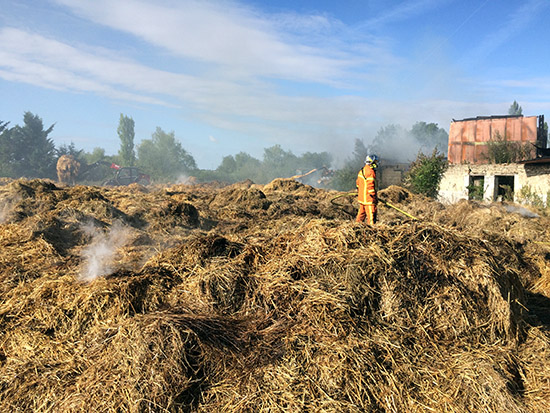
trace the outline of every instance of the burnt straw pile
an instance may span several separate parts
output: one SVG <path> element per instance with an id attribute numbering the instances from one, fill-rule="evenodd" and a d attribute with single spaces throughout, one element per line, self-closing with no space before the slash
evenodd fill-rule
<path id="1" fill-rule="evenodd" d="M 465 202 L 448 207 L 394 186 L 381 192 L 381 197 L 420 219 L 415 220 L 381 205 L 379 225 L 371 226 L 354 223 L 355 198 L 281 179 L 262 187 L 246 181 L 235 185 L 177 185 L 169 187 L 68 187 L 41 180 L 5 180 L 0 186 L 0 412 L 549 412 L 550 408 L 550 218 L 513 205 Z"/>

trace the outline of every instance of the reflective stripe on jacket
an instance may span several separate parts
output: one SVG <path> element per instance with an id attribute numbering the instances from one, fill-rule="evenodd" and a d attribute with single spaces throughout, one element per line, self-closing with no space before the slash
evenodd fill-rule
<path id="1" fill-rule="evenodd" d="M 356 184 L 358 191 L 358 202 L 364 205 L 377 205 L 376 182 L 376 173 L 369 165 L 365 165 L 359 172 L 357 177 Z"/>

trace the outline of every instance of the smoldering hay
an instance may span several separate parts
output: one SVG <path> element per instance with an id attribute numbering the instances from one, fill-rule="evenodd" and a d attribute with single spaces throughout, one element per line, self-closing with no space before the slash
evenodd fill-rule
<path id="1" fill-rule="evenodd" d="M 537 217 L 513 212 L 503 204 L 486 205 L 468 201 L 448 207 L 393 186 L 381 192 L 383 198 L 420 218 L 415 222 L 393 210 L 380 208 L 380 223 L 372 227 L 354 223 L 354 198 L 341 197 L 337 205 L 330 202 L 337 194 L 281 179 L 261 187 L 248 181 L 234 185 L 176 185 L 169 187 L 60 187 L 48 181 L 4 181 L 0 187 L 0 202 L 10 205 L 0 226 L 0 410 L 14 412 L 305 412 L 546 412 L 550 407 L 550 323 L 549 218 L 540 210 Z M 93 245 L 108 245 L 104 270 L 85 281 L 81 275 Z M 124 235 L 111 243 L 108 238 L 123 228 Z"/>

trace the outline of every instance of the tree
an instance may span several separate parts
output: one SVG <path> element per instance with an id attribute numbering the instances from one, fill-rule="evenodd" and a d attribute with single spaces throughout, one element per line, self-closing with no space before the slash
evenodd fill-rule
<path id="1" fill-rule="evenodd" d="M 369 154 L 376 154 L 383 160 L 393 162 L 401 159 L 403 154 L 408 155 L 413 149 L 415 154 L 421 145 L 417 142 L 411 142 L 412 140 L 406 130 L 399 125 L 390 124 L 384 127 L 380 128 L 372 143 L 369 147 Z"/>
<path id="2" fill-rule="evenodd" d="M 230 155 L 223 157 L 223 158 L 221 163 L 216 170 L 218 172 L 223 175 L 230 176 L 237 170 L 237 164 L 234 157 L 231 155 Z"/>
<path id="3" fill-rule="evenodd" d="M 174 180 L 182 176 L 194 172 L 197 168 L 195 160 L 182 146 L 180 142 L 176 141 L 174 132 L 166 133 L 159 127 L 157 127 L 150 140 L 143 140 L 138 147 L 138 161 L 140 166 L 153 175 L 154 178 L 162 180 Z"/>
<path id="4" fill-rule="evenodd" d="M 422 150 L 430 151 L 436 148 L 444 154 L 447 154 L 448 144 L 448 133 L 443 128 L 439 128 L 437 124 L 434 123 L 418 122 L 412 126 L 411 131 L 412 136 L 420 143 Z"/>
<path id="5" fill-rule="evenodd" d="M 514 100 L 509 109 L 508 112 L 509 115 L 522 115 L 522 109 L 520 105 Z"/>
<path id="6" fill-rule="evenodd" d="M 87 152 L 83 154 L 83 157 L 88 165 L 99 161 L 104 161 L 106 157 L 105 153 L 105 149 L 104 149 L 100 147 L 96 147 L 91 151 L 93 152 Z"/>
<path id="7" fill-rule="evenodd" d="M 76 159 L 82 162 L 84 160 L 83 155 L 84 150 L 82 149 L 78 150 L 73 142 L 72 141 L 69 145 L 63 144 L 58 148 L 56 150 L 57 157 L 61 157 L 63 155 L 70 155 L 74 157 Z"/>
<path id="8" fill-rule="evenodd" d="M 52 140 L 48 137 L 55 125 L 51 125 L 48 129 L 44 130 L 43 122 L 41 118 L 26 111 L 23 118 L 24 122 L 24 126 L 16 125 L 10 132 L 10 146 L 11 166 L 14 176 L 26 176 L 42 178 L 50 178 L 55 179 L 56 173 L 56 155 L 55 146 Z"/>
<path id="9" fill-rule="evenodd" d="M 110 168 L 110 164 L 115 163 L 120 163 L 116 158 L 116 156 L 107 156 L 104 149 L 100 147 L 96 147 L 90 152 L 85 152 L 81 154 L 82 164 L 82 170 L 79 179 L 85 182 L 92 183 L 102 183 L 113 177 L 114 171 Z"/>
<path id="10" fill-rule="evenodd" d="M 247 153 L 243 152 L 240 152 L 235 155 L 236 169 L 233 175 L 234 181 L 240 181 L 250 179 L 255 182 L 262 183 L 266 183 L 263 177 L 263 167 L 261 162 Z"/>
<path id="11" fill-rule="evenodd" d="M 119 125 L 117 129 L 117 132 L 121 142 L 119 153 L 123 166 L 133 166 L 136 160 L 134 148 L 134 139 L 135 135 L 134 128 L 135 124 L 133 119 L 122 114 L 121 113 L 119 121 Z"/>
<path id="12" fill-rule="evenodd" d="M 271 181 L 276 178 L 284 178 L 292 176 L 296 174 L 297 163 L 297 157 L 290 151 L 284 151 L 280 145 L 276 145 L 264 149 L 263 162 L 263 171 L 264 173 L 263 180 Z"/>
<path id="13" fill-rule="evenodd" d="M 364 165 L 367 155 L 369 155 L 369 150 L 362 140 L 358 139 L 355 139 L 354 146 L 354 150 L 352 153 L 352 158 L 347 162 L 353 164 L 353 169 L 358 170 Z"/>
<path id="14" fill-rule="evenodd" d="M 298 162 L 299 167 L 306 171 L 317 168 L 328 167 L 331 165 L 332 159 L 331 155 L 327 152 L 316 153 L 306 152 L 299 157 L 297 162 Z"/>
<path id="15" fill-rule="evenodd" d="M 13 144 L 11 138 L 11 128 L 8 128 L 9 122 L 4 122 L 0 121 L 0 176 L 10 177 L 14 177 L 13 168 L 14 151 Z"/>
<path id="16" fill-rule="evenodd" d="M 342 168 L 336 171 L 331 181 L 330 186 L 333 189 L 345 191 L 355 189 L 356 181 L 358 172 L 365 163 L 365 159 L 369 152 L 363 141 L 357 138 L 354 143 L 354 150 L 351 157 L 347 160 Z"/>
<path id="17" fill-rule="evenodd" d="M 432 198 L 436 198 L 438 193 L 439 185 L 442 177 L 447 167 L 447 160 L 445 156 L 434 149 L 431 156 L 427 156 L 421 152 L 418 154 L 417 159 L 413 161 L 405 179 L 405 185 L 410 188 L 413 192 L 425 195 Z"/>

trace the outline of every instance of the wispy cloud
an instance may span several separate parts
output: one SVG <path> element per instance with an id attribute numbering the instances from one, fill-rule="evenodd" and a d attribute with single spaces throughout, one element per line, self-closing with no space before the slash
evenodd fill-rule
<path id="1" fill-rule="evenodd" d="M 143 82 L 139 88 L 135 87 L 141 78 L 151 79 L 154 73 L 137 65 L 119 60 L 113 57 L 89 52 L 84 52 L 61 42 L 17 29 L 5 28 L 0 30 L 0 76 L 7 80 L 27 83 L 46 88 L 78 92 L 91 92 L 111 98 L 135 101 L 145 103 L 167 105 L 163 100 L 137 93 L 141 89 L 146 88 L 147 82 Z M 125 76 L 130 72 L 133 76 Z"/>
<path id="2" fill-rule="evenodd" d="M 380 8 L 379 12 L 362 24 L 363 27 L 376 28 L 387 24 L 399 22 L 421 15 L 436 8 L 440 8 L 446 4 L 456 0 L 413 0 L 411 1 L 402 1 L 395 5 L 388 5 L 386 1 L 382 2 L 383 6 Z"/>
<path id="3" fill-rule="evenodd" d="M 540 16 L 544 9 L 550 9 L 550 2 L 546 0 L 526 0 L 528 1 L 518 2 L 516 6 L 508 13 L 507 19 L 503 20 L 496 31 L 490 32 L 473 47 L 469 57 L 469 62 L 476 62 L 488 56 L 511 40 L 514 36 L 523 31 L 528 30 L 530 25 Z"/>
<path id="4" fill-rule="evenodd" d="M 377 83 L 375 71 L 387 63 L 398 61 L 375 39 L 349 46 L 331 34 L 342 30 L 343 24 L 326 16 L 287 14 L 268 16 L 233 2 L 190 1 L 180 2 L 129 0 L 125 1 L 87 0 L 78 1 L 54 0 L 82 18 L 118 31 L 128 33 L 150 44 L 158 57 L 168 51 L 177 62 L 170 71 L 153 68 L 150 62 L 109 47 L 108 40 L 101 45 L 83 44 L 76 39 L 60 40 L 14 28 L 0 28 L 0 76 L 6 79 L 58 90 L 77 92 L 90 92 L 113 99 L 167 106 L 187 108 L 185 115 L 204 121 L 212 126 L 257 136 L 268 136 L 283 143 L 319 135 L 322 130 L 345 128 L 341 133 L 348 135 L 350 128 L 358 131 L 365 113 L 355 105 L 360 98 L 345 97 L 345 83 L 356 79 L 355 86 L 364 88 L 368 82 Z M 300 87 L 305 84 L 321 86 L 329 92 L 327 97 L 319 97 L 317 92 L 298 97 L 292 92 L 293 85 Z M 284 87 L 281 81 L 291 83 Z"/>
<path id="5" fill-rule="evenodd" d="M 309 45 L 294 38 L 292 43 L 285 41 L 277 30 L 280 19 L 274 21 L 250 8 L 232 2 L 194 1 L 163 1 L 153 2 L 141 0 L 114 1 L 110 0 L 84 0 L 76 2 L 69 0 L 55 0 L 79 15 L 96 23 L 131 34 L 149 43 L 166 50 L 177 56 L 222 67 L 227 76 L 260 76 L 329 83 L 342 76 L 347 69 L 359 63 L 360 59 L 350 54 L 346 54 L 339 50 L 329 50 Z M 327 19 L 308 17 L 309 27 L 331 26 Z M 286 29 L 290 27 L 287 20 Z"/>

